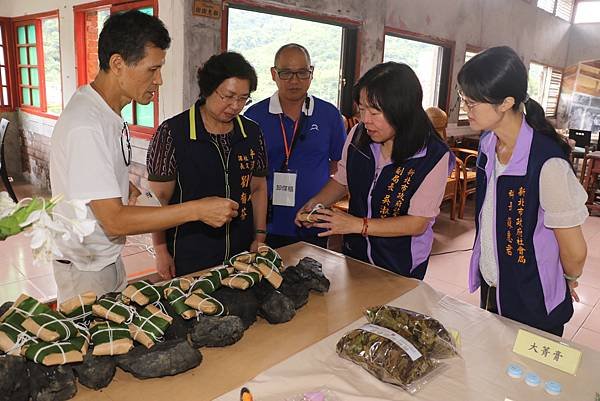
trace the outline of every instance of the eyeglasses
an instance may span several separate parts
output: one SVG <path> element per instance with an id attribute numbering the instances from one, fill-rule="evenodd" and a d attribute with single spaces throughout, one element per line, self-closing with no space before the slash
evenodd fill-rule
<path id="1" fill-rule="evenodd" d="M 215 93 L 220 97 L 222 101 L 230 105 L 234 105 L 234 104 L 246 106 L 252 103 L 252 99 L 249 95 L 247 96 L 224 95 L 223 95 L 216 90 L 215 89 Z"/>
<path id="2" fill-rule="evenodd" d="M 132 152 L 130 137 L 130 133 L 127 122 L 124 121 L 122 130 L 121 135 L 121 143 L 122 155 L 126 166 L 129 166 L 131 162 Z M 123 137 L 127 138 L 126 139 L 127 155 L 126 157 L 125 150 L 125 146 L 123 142 Z"/>
<path id="3" fill-rule="evenodd" d="M 282 80 L 291 80 L 294 75 L 300 80 L 307 80 L 312 76 L 314 69 L 313 65 L 308 69 L 304 69 L 296 71 L 285 69 L 278 69 L 274 67 L 277 73 L 278 77 Z"/>
<path id="4" fill-rule="evenodd" d="M 484 103 L 480 102 L 475 102 L 466 100 L 463 93 L 459 91 L 458 94 L 461 102 L 460 106 L 463 111 L 468 112 L 472 111 L 474 108 Z"/>

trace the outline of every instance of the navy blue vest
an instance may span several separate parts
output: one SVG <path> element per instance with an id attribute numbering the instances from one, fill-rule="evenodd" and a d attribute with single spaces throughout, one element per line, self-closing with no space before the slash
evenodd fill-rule
<path id="1" fill-rule="evenodd" d="M 204 126 L 199 111 L 199 103 L 195 102 L 195 121 L 196 139 L 191 138 L 190 129 L 190 109 L 170 119 L 168 123 L 172 130 L 177 168 L 177 175 L 174 193 L 169 203 L 175 204 L 211 196 L 226 197 L 239 203 L 239 216 L 221 228 L 213 228 L 201 222 L 192 222 L 167 230 L 167 244 L 169 251 L 174 257 L 177 275 L 186 274 L 220 264 L 230 256 L 248 249 L 254 238 L 254 228 L 250 184 L 254 167 L 255 154 L 260 148 L 259 143 L 260 129 L 256 123 L 242 116 L 239 121 L 243 124 L 243 132 L 237 120 L 233 120 L 234 130 L 231 140 L 231 151 L 228 158 L 219 151 L 217 144 L 213 143 Z"/>
<path id="2" fill-rule="evenodd" d="M 501 315 L 537 328 L 547 331 L 562 325 L 570 319 L 573 313 L 572 300 L 564 278 L 559 256 L 558 244 L 552 230 L 545 227 L 543 223 L 544 214 L 539 201 L 539 177 L 543 165 L 549 158 L 566 158 L 560 146 L 550 137 L 535 132 L 524 122 L 512 158 L 504 173 L 497 178 L 495 206 L 496 248 L 499 267 L 497 289 L 497 298 L 498 310 Z M 477 166 L 476 223 L 476 243 L 471 264 L 471 290 L 479 283 L 474 275 L 479 274 L 479 222 L 487 187 L 486 165 L 495 162 L 495 137 L 488 137 L 494 133 L 488 133 L 482 137 Z M 508 171 L 511 166 L 522 170 L 523 175 L 516 171 Z M 526 151 L 530 142 L 530 151 Z M 492 166 L 487 166 L 489 172 Z"/>
<path id="3" fill-rule="evenodd" d="M 348 148 L 346 165 L 350 198 L 349 203 L 349 214 L 360 217 L 381 218 L 407 215 L 411 199 L 427 175 L 450 149 L 434 132 L 429 135 L 425 148 L 414 156 L 402 163 L 393 163 L 383 168 L 379 176 L 375 179 L 376 167 L 376 158 L 370 146 L 358 147 L 358 140 L 361 135 L 367 135 L 362 123 L 357 126 L 352 143 Z M 344 235 L 344 245 L 343 252 L 347 255 L 366 262 L 370 262 L 404 276 L 422 279 L 426 272 L 433 236 L 430 224 L 425 232 L 418 241 L 413 241 L 413 236 L 385 237 L 369 236 L 365 238 L 358 234 Z M 418 258 L 415 253 L 423 254 L 422 261 L 415 263 Z M 376 181 L 371 191 L 374 180 Z"/>

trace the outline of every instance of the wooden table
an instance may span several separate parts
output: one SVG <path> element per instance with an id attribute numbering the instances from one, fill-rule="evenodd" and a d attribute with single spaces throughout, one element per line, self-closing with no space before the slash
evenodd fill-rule
<path id="1" fill-rule="evenodd" d="M 360 318 L 364 309 L 370 306 L 387 303 L 416 287 L 418 282 L 349 258 L 337 253 L 304 243 L 299 243 L 279 249 L 285 265 L 295 265 L 301 257 L 309 256 L 322 263 L 324 272 L 331 282 L 330 291 L 324 295 L 311 293 L 308 304 L 301 308 L 290 322 L 272 326 L 261 318 L 245 332 L 243 338 L 232 346 L 221 348 L 202 348 L 203 362 L 196 368 L 176 376 L 144 380 L 139 380 L 119 369 L 112 383 L 102 391 L 94 391 L 78 385 L 79 392 L 73 400 L 116 401 L 152 401 L 156 400 L 189 401 L 210 400 L 245 383 L 261 372 L 299 352 Z"/>

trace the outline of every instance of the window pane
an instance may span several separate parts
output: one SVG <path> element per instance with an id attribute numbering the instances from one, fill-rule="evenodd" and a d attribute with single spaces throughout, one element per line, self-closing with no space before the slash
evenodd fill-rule
<path id="1" fill-rule="evenodd" d="M 153 15 L 153 8 L 151 7 L 147 7 L 143 8 L 140 8 L 139 11 L 145 13 L 149 15 Z"/>
<path id="2" fill-rule="evenodd" d="M 544 66 L 539 64 L 534 63 L 530 63 L 529 71 L 528 84 L 528 93 L 530 97 L 535 100 L 539 103 L 543 105 L 543 99 L 544 77 Z"/>
<path id="3" fill-rule="evenodd" d="M 42 20 L 42 31 L 44 58 L 45 89 L 47 108 L 48 112 L 55 114 L 59 114 L 62 109 L 62 94 L 61 71 L 60 46 L 58 23 L 58 18 L 51 18 Z"/>
<path id="4" fill-rule="evenodd" d="M 338 102 L 341 49 L 342 27 L 323 23 L 256 12 L 230 8 L 228 26 L 228 49 L 242 53 L 255 69 L 258 77 L 258 88 L 252 95 L 253 99 L 259 101 L 272 95 L 277 89 L 271 77 L 270 69 L 273 65 L 274 56 L 279 47 L 287 43 L 298 43 L 306 47 L 310 54 L 312 63 L 315 67 L 314 78 L 311 84 L 309 92 L 334 104 Z"/>
<path id="5" fill-rule="evenodd" d="M 29 47 L 29 52 L 28 50 L 29 56 L 29 64 L 33 65 L 37 65 L 38 64 L 37 57 L 37 51 L 36 47 Z"/>
<path id="6" fill-rule="evenodd" d="M 30 69 L 31 81 L 31 85 L 34 86 L 39 86 L 39 78 L 38 69 L 36 68 L 32 68 Z"/>
<path id="7" fill-rule="evenodd" d="M 6 85 L 7 83 L 6 72 L 6 68 L 4 67 L 0 67 L 0 84 Z"/>
<path id="8" fill-rule="evenodd" d="M 40 102 L 39 89 L 33 89 L 31 90 L 32 94 L 32 102 L 33 106 L 38 107 L 40 107 Z"/>
<path id="9" fill-rule="evenodd" d="M 19 26 L 17 29 L 17 43 L 19 44 L 23 44 L 27 43 L 26 40 L 26 30 L 25 26 Z"/>
<path id="10" fill-rule="evenodd" d="M 3 43 L 3 39 L 2 30 L 3 29 L 1 25 L 0 26 L 0 45 L 4 44 Z"/>
<path id="11" fill-rule="evenodd" d="M 31 105 L 30 92 L 29 88 L 22 88 L 22 90 L 23 104 L 27 105 Z"/>
<path id="12" fill-rule="evenodd" d="M 32 24 L 27 26 L 27 43 L 31 44 L 35 44 L 36 42 L 36 38 L 35 25 Z"/>
<path id="13" fill-rule="evenodd" d="M 0 65 L 5 65 L 4 54 L 4 49 L 1 45 L 0 47 Z M 1 33 L 0 36 L 1 38 Z"/>
<path id="14" fill-rule="evenodd" d="M 153 101 L 146 105 L 143 105 L 136 103 L 136 120 L 137 118 L 136 124 L 147 127 L 154 127 L 154 103 Z"/>
<path id="15" fill-rule="evenodd" d="M 538 0 L 537 3 L 537 7 L 549 12 L 552 13 L 554 12 L 554 5 L 556 0 Z"/>
<path id="16" fill-rule="evenodd" d="M 128 123 L 131 124 L 135 123 L 133 122 L 132 107 L 132 103 L 129 103 L 122 109 L 121 114 L 122 118 Z"/>
<path id="17" fill-rule="evenodd" d="M 28 68 L 20 68 L 21 82 L 22 85 L 30 85 L 29 75 L 28 72 Z"/>
<path id="18" fill-rule="evenodd" d="M 2 91 L 3 103 L 4 105 L 8 105 L 8 91 L 7 87 L 2 87 Z"/>
<path id="19" fill-rule="evenodd" d="M 407 64 L 414 70 L 420 81 L 423 91 L 423 107 L 425 108 L 437 105 L 440 75 L 442 47 L 435 45 L 417 41 L 386 35 L 385 37 L 384 62 L 390 61 L 401 62 Z"/>
<path id="20" fill-rule="evenodd" d="M 25 65 L 28 64 L 27 57 L 27 48 L 25 47 L 20 47 L 19 50 L 19 64 Z"/>
<path id="21" fill-rule="evenodd" d="M 566 21 L 570 21 L 571 19 L 572 14 L 574 5 L 574 0 L 557 0 L 557 3 L 555 15 L 560 18 Z"/>
<path id="22" fill-rule="evenodd" d="M 600 1 L 582 1 L 578 3 L 574 20 L 575 23 L 591 23 L 600 22 Z"/>

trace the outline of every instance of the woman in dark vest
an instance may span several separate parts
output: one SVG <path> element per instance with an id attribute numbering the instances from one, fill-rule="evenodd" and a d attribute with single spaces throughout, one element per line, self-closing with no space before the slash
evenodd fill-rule
<path id="1" fill-rule="evenodd" d="M 510 47 L 495 47 L 487 50 L 468 61 L 459 72 L 458 79 L 460 90 L 472 129 L 484 132 L 481 138 L 477 163 L 476 236 L 470 267 L 469 284 L 471 293 L 481 286 L 481 307 L 488 310 L 559 336 L 563 334 L 563 327 L 573 314 L 572 298 L 578 300 L 574 289 L 582 272 L 587 250 L 580 226 L 588 215 L 585 203 L 587 196 L 574 174 L 568 159 L 569 148 L 546 119 L 543 108 L 527 95 L 527 69 L 517 54 Z"/>
<path id="2" fill-rule="evenodd" d="M 155 233 L 153 237 L 159 275 L 166 279 L 220 264 L 231 256 L 248 249 L 255 250 L 259 242 L 264 242 L 266 234 L 266 157 L 262 134 L 257 124 L 239 114 L 251 100 L 250 95 L 257 87 L 257 78 L 254 68 L 239 53 L 227 52 L 212 57 L 198 70 L 197 77 L 201 96 L 190 109 L 163 122 L 152 140 L 148 151 L 147 162 L 150 186 L 162 203 L 177 204 L 193 199 L 205 199 L 214 203 L 215 214 L 224 198 L 237 204 L 237 216 L 229 223 L 217 227 L 198 222 L 188 223 L 160 233 Z"/>
<path id="3" fill-rule="evenodd" d="M 303 207 L 296 217 L 296 224 L 309 224 L 318 219 L 314 226 L 327 229 L 320 236 L 344 234 L 343 252 L 347 255 L 376 265 L 405 276 L 423 279 L 426 271 L 433 240 L 432 228 L 442 200 L 448 175 L 454 165 L 454 158 L 446 145 L 434 130 L 422 106 L 422 88 L 414 71 L 405 64 L 390 62 L 376 65 L 360 79 L 355 88 L 354 95 L 361 114 L 361 121 L 348 136 L 336 174 L 321 191 Z M 348 213 L 326 209 L 319 210 L 317 214 L 307 214 L 318 204 L 330 206 L 348 194 L 350 198 Z"/>

